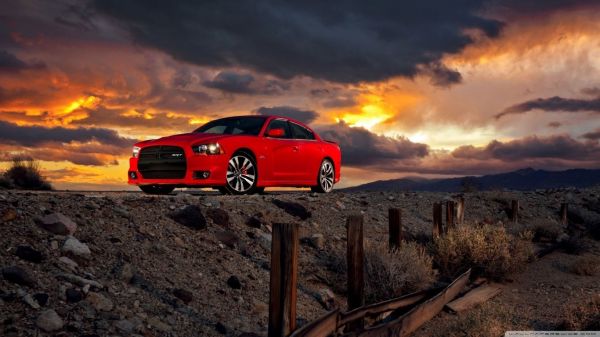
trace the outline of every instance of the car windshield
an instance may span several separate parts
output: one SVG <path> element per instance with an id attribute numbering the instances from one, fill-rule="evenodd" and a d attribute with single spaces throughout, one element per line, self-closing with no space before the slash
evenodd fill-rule
<path id="1" fill-rule="evenodd" d="M 215 120 L 205 124 L 193 132 L 197 133 L 221 134 L 240 135 L 258 135 L 265 121 L 265 117 L 259 116 L 251 116 L 247 117 L 232 117 Z"/>

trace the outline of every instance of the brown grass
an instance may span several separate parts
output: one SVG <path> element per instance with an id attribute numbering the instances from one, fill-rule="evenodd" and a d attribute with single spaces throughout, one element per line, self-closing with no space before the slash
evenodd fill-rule
<path id="1" fill-rule="evenodd" d="M 504 279 L 508 275 L 522 270 L 533 257 L 533 249 L 527 232 L 520 237 L 509 234 L 504 227 L 485 225 L 478 227 L 465 225 L 450 231 L 446 234 L 434 240 L 431 247 L 435 262 L 444 276 L 452 277 L 462 270 L 470 267 L 474 268 L 474 273 L 498 280 Z"/>
<path id="2" fill-rule="evenodd" d="M 582 256 L 576 259 L 570 268 L 570 271 L 575 274 L 585 276 L 593 276 L 600 273 L 600 260 L 597 256 L 589 255 L 585 255 L 587 256 Z"/>
<path id="3" fill-rule="evenodd" d="M 600 295 L 596 294 L 590 301 L 582 303 L 567 305 L 564 310 L 563 315 L 564 319 L 558 328 L 559 330 L 582 331 L 596 331 L 600 330 Z"/>
<path id="4" fill-rule="evenodd" d="M 426 252 L 425 248 L 418 244 L 413 242 L 407 242 L 403 243 L 400 249 L 390 251 L 385 244 L 378 242 L 373 243 L 367 243 L 365 249 L 365 295 L 367 303 L 374 303 L 400 296 L 400 295 L 429 288 L 435 279 L 435 275 L 432 268 L 432 258 Z"/>
<path id="5" fill-rule="evenodd" d="M 44 179 L 41 174 L 39 165 L 34 159 L 15 157 L 10 168 L 2 175 L 2 179 L 0 179 L 0 186 L 6 188 L 14 188 L 32 190 L 51 190 L 52 188 L 51 184 Z"/>

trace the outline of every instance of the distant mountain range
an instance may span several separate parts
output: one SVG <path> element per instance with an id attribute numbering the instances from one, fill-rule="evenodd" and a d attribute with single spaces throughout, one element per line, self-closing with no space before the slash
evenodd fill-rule
<path id="1" fill-rule="evenodd" d="M 450 192 L 478 191 L 499 189 L 520 190 L 527 190 L 561 188 L 570 187 L 581 188 L 600 185 L 600 170 L 576 169 L 561 171 L 550 171 L 528 168 L 506 173 L 480 176 L 469 176 L 454 178 L 437 179 L 409 178 L 376 181 L 344 189 L 342 191 L 417 191 Z"/>

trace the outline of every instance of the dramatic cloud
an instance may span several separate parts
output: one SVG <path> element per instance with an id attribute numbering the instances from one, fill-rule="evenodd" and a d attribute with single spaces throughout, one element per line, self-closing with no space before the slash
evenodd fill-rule
<path id="1" fill-rule="evenodd" d="M 532 110 L 538 110 L 554 112 L 584 112 L 586 111 L 600 113 L 600 97 L 595 99 L 588 100 L 584 99 L 574 99 L 564 98 L 557 96 L 547 98 L 540 98 L 524 102 L 510 107 L 495 116 L 498 120 L 504 116 L 512 114 L 522 114 Z"/>
<path id="2" fill-rule="evenodd" d="M 129 147 L 137 140 L 122 137 L 114 130 L 98 128 L 82 128 L 70 129 L 62 127 L 21 126 L 11 123 L 0 121 L 0 141 L 12 144 L 17 144 L 25 146 L 34 146 L 43 144 L 47 142 L 57 142 L 61 143 L 82 142 L 96 141 L 102 144 L 124 147 Z"/>
<path id="3" fill-rule="evenodd" d="M 294 107 L 286 106 L 277 106 L 273 107 L 261 107 L 256 110 L 256 113 L 262 115 L 277 115 L 292 118 L 304 123 L 308 124 L 315 120 L 318 116 L 317 112 L 309 110 L 302 110 Z"/>
<path id="4" fill-rule="evenodd" d="M 595 140 L 600 140 L 600 129 L 598 129 L 595 131 L 586 133 L 581 136 L 584 138 L 590 140 L 597 141 Z"/>
<path id="5" fill-rule="evenodd" d="M 86 117 L 74 120 L 72 124 L 87 126 L 93 125 L 98 126 L 111 126 L 135 128 L 181 130 L 182 132 L 192 130 L 191 118 L 187 117 L 163 112 L 147 113 L 134 111 L 130 111 L 123 109 L 112 109 L 101 106 L 92 109 L 86 108 L 75 110 L 74 114 L 84 113 Z"/>
<path id="6" fill-rule="evenodd" d="M 335 141 L 339 144 L 343 154 L 342 161 L 344 165 L 359 167 L 375 166 L 383 164 L 393 167 L 397 160 L 421 158 L 427 156 L 429 152 L 427 145 L 412 142 L 406 138 L 400 137 L 394 138 L 377 135 L 363 128 L 358 127 L 353 128 L 342 122 L 338 124 L 319 128 L 319 134 L 323 139 Z"/>
<path id="7" fill-rule="evenodd" d="M 174 3 L 160 2 L 150 6 L 144 1 L 96 0 L 95 5 L 99 11 L 117 19 L 130 30 L 137 43 L 162 50 L 181 60 L 207 66 L 241 66 L 285 78 L 301 75 L 338 82 L 376 81 L 396 76 L 413 76 L 419 72 L 421 67 L 433 68 L 434 82 L 445 85 L 460 79 L 459 75 L 436 66 L 444 54 L 457 52 L 474 41 L 464 30 L 478 30 L 491 37 L 498 36 L 502 23 L 476 14 L 486 6 L 485 0 L 454 2 L 435 0 L 415 2 L 381 1 L 375 3 L 362 1 L 280 2 L 269 1 L 239 2 L 181 1 Z"/>
<path id="8" fill-rule="evenodd" d="M 204 84 L 207 87 L 217 89 L 223 92 L 235 94 L 267 94 L 265 95 L 279 94 L 289 89 L 289 85 L 281 81 L 273 80 L 257 81 L 254 76 L 248 73 L 241 73 L 229 71 L 220 71 L 211 81 L 205 81 Z"/>
<path id="9" fill-rule="evenodd" d="M 46 66 L 41 62 L 37 61 L 32 63 L 28 63 L 18 58 L 14 55 L 4 50 L 0 50 L 0 72 L 16 72 L 29 69 L 42 69 Z"/>
<path id="10" fill-rule="evenodd" d="M 453 151 L 452 155 L 456 158 L 485 160 L 492 159 L 498 159 L 504 161 L 522 161 L 530 159 L 543 158 L 565 159 L 581 161 L 592 160 L 598 160 L 600 157 L 600 146 L 596 143 L 583 143 L 576 140 L 567 135 L 558 135 L 544 138 L 533 136 L 507 142 L 502 142 L 495 140 L 490 143 L 486 147 L 462 146 Z"/>

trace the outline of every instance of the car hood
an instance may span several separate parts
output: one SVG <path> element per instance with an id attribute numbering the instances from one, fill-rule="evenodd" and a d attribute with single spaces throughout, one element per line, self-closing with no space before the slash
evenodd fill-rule
<path id="1" fill-rule="evenodd" d="M 152 140 L 143 141 L 136 144 L 138 146 L 164 145 L 171 143 L 185 143 L 194 144 L 203 141 L 217 141 L 224 138 L 230 137 L 232 135 L 218 135 L 214 134 L 194 133 L 186 133 L 184 134 L 180 134 L 168 136 Z"/>

